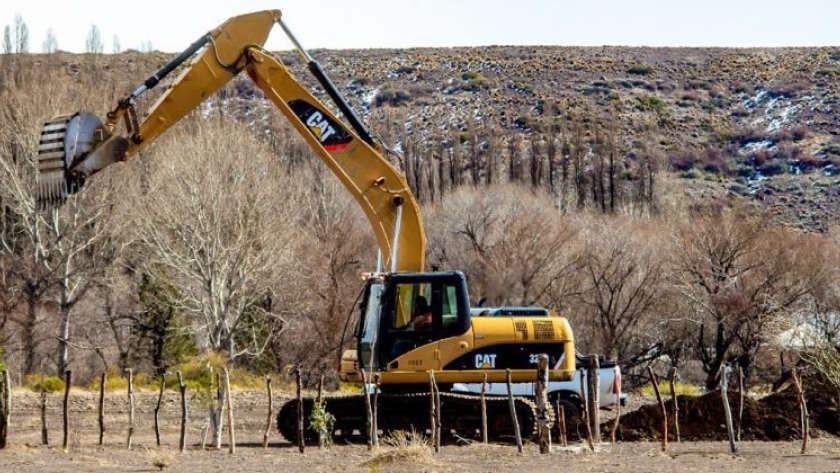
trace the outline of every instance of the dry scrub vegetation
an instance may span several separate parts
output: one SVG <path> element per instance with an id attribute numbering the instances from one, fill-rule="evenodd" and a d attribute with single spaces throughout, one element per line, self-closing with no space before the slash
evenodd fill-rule
<path id="1" fill-rule="evenodd" d="M 322 52 L 320 59 L 335 71 L 335 80 L 385 143 L 404 153 L 395 160 L 424 206 L 430 266 L 465 271 L 475 303 L 554 306 L 570 319 L 581 351 L 603 353 L 623 361 L 632 381 L 632 359 L 657 345 L 691 382 L 715 388 L 721 363 L 743 366 L 751 383 L 767 382 L 778 375 L 778 347 L 771 345 L 782 319 L 812 325 L 822 337 L 833 337 L 833 329 L 820 322 L 840 310 L 840 242 L 834 226 L 836 181 L 831 172 L 834 156 L 833 87 L 824 77 L 840 69 L 831 50 L 751 51 L 674 51 L 615 48 L 482 48 L 447 50 Z M 322 372 L 331 377 L 340 349 L 350 341 L 360 272 L 374 268 L 376 254 L 367 223 L 345 191 L 267 101 L 243 78 L 229 85 L 131 162 L 111 167 L 58 212 L 36 212 L 33 199 L 33 164 L 41 123 L 51 115 L 84 109 L 101 114 L 167 59 L 168 55 L 134 53 L 115 55 L 0 55 L 0 347 L 18 386 L 28 375 L 73 369 L 77 383 L 88 385 L 99 372 L 121 373 L 128 367 L 149 373 L 219 356 L 242 372 L 262 374 L 302 365 L 312 384 Z M 302 77 L 302 65 L 290 53 L 283 58 Z M 770 173 L 794 164 L 805 174 Z M 138 106 L 142 110 L 155 100 L 153 92 Z M 781 105 L 795 108 L 778 120 Z"/>

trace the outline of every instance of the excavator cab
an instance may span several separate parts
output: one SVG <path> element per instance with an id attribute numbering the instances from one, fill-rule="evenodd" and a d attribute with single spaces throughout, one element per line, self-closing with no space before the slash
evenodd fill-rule
<path id="1" fill-rule="evenodd" d="M 430 273 L 398 273 L 372 277 L 368 282 L 361 305 L 361 316 L 357 332 L 358 358 L 358 368 L 370 371 L 384 371 L 425 367 L 435 369 L 433 360 L 404 359 L 410 352 L 436 345 L 441 340 L 465 334 L 470 330 L 469 300 L 464 275 L 457 271 Z"/>

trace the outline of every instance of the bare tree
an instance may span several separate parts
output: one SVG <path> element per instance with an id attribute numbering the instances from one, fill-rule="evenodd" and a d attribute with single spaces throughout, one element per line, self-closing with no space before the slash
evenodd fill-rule
<path id="1" fill-rule="evenodd" d="M 10 54 L 14 52 L 14 48 L 12 42 L 12 37 L 11 28 L 8 24 L 4 27 L 3 44 L 3 52 L 6 54 Z"/>
<path id="2" fill-rule="evenodd" d="M 519 185 L 497 186 L 497 191 L 491 194 L 472 188 L 464 188 L 452 193 L 442 205 L 426 213 L 429 238 L 429 261 L 433 266 L 463 270 L 467 274 L 473 297 L 487 300 L 488 304 L 526 305 L 535 304 L 561 304 L 566 292 L 566 285 L 577 262 L 576 256 L 569 251 L 570 243 L 578 228 L 571 219 L 563 219 L 556 209 L 541 197 Z"/>
<path id="3" fill-rule="evenodd" d="M 144 268 L 151 276 L 172 281 L 183 298 L 179 303 L 182 309 L 193 316 L 194 326 L 200 336 L 199 345 L 206 349 L 225 350 L 231 360 L 243 354 L 258 355 L 268 342 L 253 323 L 257 319 L 282 317 L 274 306 L 263 302 L 275 292 L 292 263 L 290 250 L 295 239 L 294 216 L 298 211 L 294 202 L 294 183 L 287 179 L 279 164 L 250 135 L 246 127 L 234 124 L 210 122 L 189 122 L 177 137 L 167 136 L 158 145 L 167 148 L 167 160 L 155 163 L 149 180 L 151 189 L 140 197 L 135 209 L 138 215 L 137 238 L 154 253 L 154 259 Z M 249 342 L 238 347 L 236 340 Z"/>
<path id="4" fill-rule="evenodd" d="M 674 234 L 675 245 L 672 250 L 676 283 L 693 308 L 695 314 L 686 314 L 696 329 L 695 352 L 707 375 L 706 388 L 713 389 L 717 386 L 720 367 L 726 362 L 735 362 L 744 368 L 745 374 L 749 374 L 759 350 L 767 341 L 767 324 L 777 315 L 791 310 L 807 293 L 811 279 L 816 275 L 800 268 L 810 259 L 801 249 L 796 235 L 769 230 L 764 219 L 738 209 L 694 215 L 680 226 Z"/>
<path id="5" fill-rule="evenodd" d="M 657 315 L 656 307 L 662 303 L 663 289 L 666 279 L 664 264 L 660 255 L 660 238 L 653 232 L 643 228 L 652 222 L 637 222 L 622 217 L 595 218 L 586 227 L 582 245 L 583 251 L 582 272 L 585 276 L 585 281 L 578 298 L 583 303 L 575 317 L 575 321 L 583 322 L 580 333 L 587 329 L 592 331 L 590 338 L 598 342 L 601 351 L 614 359 L 626 359 L 654 341 L 656 337 L 644 332 L 651 324 L 645 323 Z"/>
<path id="6" fill-rule="evenodd" d="M 104 46 L 102 40 L 100 31 L 97 25 L 93 24 L 90 29 L 87 36 L 86 41 L 85 52 L 90 53 L 96 54 L 100 54 L 104 52 Z"/>
<path id="7" fill-rule="evenodd" d="M 57 40 L 54 29 L 51 27 L 47 29 L 46 37 L 42 45 L 42 53 L 48 54 L 55 53 L 58 49 L 58 45 Z"/>
<path id="8" fill-rule="evenodd" d="M 115 54 L 120 54 L 122 50 L 120 41 L 118 36 L 114 34 L 112 44 L 112 52 Z"/>

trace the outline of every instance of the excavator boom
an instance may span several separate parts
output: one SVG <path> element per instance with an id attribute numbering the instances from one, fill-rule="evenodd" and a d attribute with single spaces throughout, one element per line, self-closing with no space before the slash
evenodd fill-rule
<path id="1" fill-rule="evenodd" d="M 39 176 L 38 199 L 42 206 L 61 205 L 68 196 L 82 188 L 88 178 L 114 162 L 128 160 L 244 70 L 300 133 L 315 152 L 341 181 L 363 209 L 371 225 L 387 268 L 393 271 L 422 271 L 424 266 L 425 236 L 417 203 L 402 175 L 382 154 L 368 131 L 346 102 L 320 66 L 301 46 L 284 23 L 279 10 L 269 10 L 234 17 L 209 32 L 117 104 L 104 123 L 93 114 L 82 112 L 52 118 L 43 126 L 39 151 Z M 281 25 L 307 62 L 308 67 L 349 123 L 349 127 L 298 82 L 278 57 L 262 48 L 273 25 Z M 135 100 L 190 58 L 190 62 L 140 122 L 134 108 Z"/>

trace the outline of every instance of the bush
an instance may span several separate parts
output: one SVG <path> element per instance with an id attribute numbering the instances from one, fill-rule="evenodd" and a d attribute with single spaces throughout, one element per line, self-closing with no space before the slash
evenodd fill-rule
<path id="1" fill-rule="evenodd" d="M 460 85 L 461 90 L 473 92 L 477 91 L 486 87 L 486 79 L 481 73 L 468 71 L 461 74 L 462 84 Z"/>
<path id="2" fill-rule="evenodd" d="M 637 98 L 637 109 L 644 111 L 653 111 L 660 115 L 664 113 L 665 105 L 665 101 L 655 96 L 643 96 Z"/>
<path id="3" fill-rule="evenodd" d="M 64 380 L 56 376 L 31 375 L 27 375 L 25 380 L 26 386 L 34 392 L 39 392 L 43 391 L 48 393 L 63 392 L 66 387 Z"/>
<path id="4" fill-rule="evenodd" d="M 376 107 L 380 107 L 386 104 L 396 107 L 409 102 L 412 96 L 407 92 L 402 90 L 398 90 L 391 87 L 385 87 L 378 92 L 373 101 Z"/>
<path id="5" fill-rule="evenodd" d="M 632 66 L 628 68 L 626 72 L 630 74 L 639 75 L 648 75 L 652 73 L 653 69 L 649 66 L 641 64 L 637 64 Z"/>
<path id="6" fill-rule="evenodd" d="M 681 395 L 696 396 L 700 394 L 699 388 L 695 385 L 681 382 L 675 382 L 675 391 L 677 395 Z M 658 386 L 660 393 L 664 396 L 670 393 L 670 383 L 667 381 L 660 381 Z M 640 394 L 646 396 L 651 396 L 655 395 L 652 385 L 646 384 L 640 388 Z"/>

